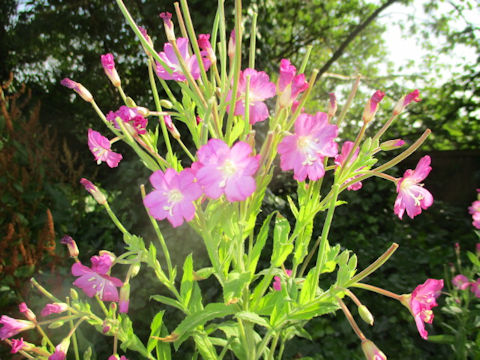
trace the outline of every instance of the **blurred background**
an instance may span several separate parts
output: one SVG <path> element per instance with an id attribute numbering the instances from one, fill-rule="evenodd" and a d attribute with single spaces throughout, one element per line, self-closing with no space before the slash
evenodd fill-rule
<path id="1" fill-rule="evenodd" d="M 372 134 L 387 120 L 396 101 L 404 94 L 418 88 L 423 101 L 412 105 L 395 123 L 384 138 L 401 138 L 411 144 L 427 127 L 433 132 L 420 151 L 389 173 L 400 177 L 407 168 L 414 168 L 419 158 L 427 153 L 432 157 L 432 171 L 425 184 L 435 198 L 434 205 L 413 220 L 396 218 L 392 212 L 396 193 L 393 184 L 375 179 L 366 182 L 360 191 L 342 195 L 347 204 L 338 208 L 329 240 L 357 253 L 360 268 L 367 266 L 394 241 L 401 245 L 393 258 L 371 279 L 371 283 L 398 293 L 408 293 L 427 278 L 444 278 L 449 263 L 455 262 L 454 243 L 459 243 L 463 252 L 474 251 L 476 240 L 467 207 L 476 199 L 476 188 L 480 188 L 480 2 L 473 0 L 438 1 L 368 0 L 341 1 L 331 0 L 252 0 L 243 2 L 247 45 L 249 40 L 250 14 L 258 12 L 256 69 L 267 71 L 275 80 L 282 57 L 299 66 L 308 45 L 313 47 L 306 73 L 317 67 L 321 76 L 306 107 L 307 112 L 327 111 L 328 93 L 335 92 L 341 110 L 357 73 L 363 76 L 359 91 L 340 133 L 341 141 L 353 139 L 359 127 L 364 104 L 375 90 L 381 89 L 387 94 L 368 132 Z M 19 317 L 17 305 L 28 298 L 30 307 L 38 311 L 45 303 L 27 283 L 33 275 L 59 295 L 72 283 L 69 257 L 58 241 L 67 233 L 77 241 L 83 263 L 103 248 L 120 254 L 123 248 L 121 235 L 101 209 L 78 183 L 83 176 L 105 189 L 113 209 L 132 233 L 141 234 L 148 243 L 152 235 L 141 201 L 139 186 L 147 183 L 149 174 L 127 147 L 115 146 L 124 159 L 115 170 L 95 163 L 86 143 L 88 127 L 101 132 L 106 130 L 90 106 L 59 83 L 65 76 L 80 82 L 93 94 L 99 107 L 106 113 L 123 104 L 105 75 L 100 62 L 100 54 L 113 53 L 125 92 L 140 106 L 154 107 L 147 81 L 146 57 L 115 3 L 98 0 L 1 0 L 0 6 L 0 313 Z M 400 304 L 359 290 L 358 295 L 375 316 L 375 327 L 364 331 L 391 359 L 454 359 L 449 345 L 429 343 L 420 338 L 409 313 Z M 313 340 L 293 339 L 285 351 L 284 359 L 363 359 L 359 344 L 342 313 L 311 321 L 306 326 Z M 149 0 L 124 0 L 135 20 L 147 30 L 159 52 L 165 39 L 160 11 L 175 12 L 171 1 Z M 140 337 L 146 337 L 150 319 L 161 308 L 160 304 L 148 301 L 148 295 L 164 291 L 158 285 L 144 286 L 149 277 L 148 272 L 132 281 L 132 319 Z M 196 268 L 206 263 L 203 246 L 187 225 L 175 230 L 162 223 L 174 259 L 180 267 L 187 253 L 193 253 Z M 291 175 L 278 172 L 265 199 L 265 211 L 276 209 L 291 218 L 286 196 L 295 197 L 296 187 Z M 217 2 L 212 0 L 190 0 L 189 6 L 197 33 L 210 33 Z M 110 339 L 94 344 L 98 359 L 109 356 Z M 446 317 L 438 310 L 430 334 L 441 334 Z M 201 283 L 207 299 L 218 296 L 215 284 Z M 226 12 L 231 15 L 228 30 L 233 28 L 233 1 L 225 1 Z M 181 318 L 173 310 L 167 318 L 172 330 Z M 188 343 L 182 346 L 179 358 L 190 358 Z M 8 345 L 1 343 L 0 358 L 7 357 Z M 262 136 L 261 124 L 256 132 Z"/>

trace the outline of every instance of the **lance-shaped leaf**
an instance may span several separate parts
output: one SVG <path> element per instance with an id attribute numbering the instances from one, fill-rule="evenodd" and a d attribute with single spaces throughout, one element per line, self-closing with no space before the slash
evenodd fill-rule
<path id="1" fill-rule="evenodd" d="M 288 256 L 293 250 L 293 240 L 289 240 L 290 226 L 287 219 L 278 213 L 275 220 L 274 236 L 273 251 L 271 261 L 272 266 L 279 267 L 285 261 Z"/>

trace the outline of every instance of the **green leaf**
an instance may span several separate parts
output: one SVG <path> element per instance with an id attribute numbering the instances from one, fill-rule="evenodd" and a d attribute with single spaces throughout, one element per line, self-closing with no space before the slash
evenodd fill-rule
<path id="1" fill-rule="evenodd" d="M 223 290 L 224 298 L 224 303 L 228 303 L 232 300 L 241 296 L 242 291 L 247 284 L 251 281 L 251 272 L 239 273 L 234 271 L 229 274 L 228 275 L 227 279 L 224 284 Z"/>
<path id="2" fill-rule="evenodd" d="M 117 334 L 119 339 L 122 343 L 121 348 L 124 352 L 127 348 L 129 349 L 137 351 L 145 357 L 149 357 L 146 348 L 140 340 L 134 333 L 131 320 L 129 319 L 127 315 L 120 315 L 120 324 L 119 329 Z"/>
<path id="3" fill-rule="evenodd" d="M 194 272 L 194 276 L 195 280 L 199 281 L 208 279 L 215 271 L 213 267 L 207 267 L 198 270 Z"/>
<path id="4" fill-rule="evenodd" d="M 307 276 L 304 282 L 303 281 L 303 286 L 300 292 L 300 295 L 298 300 L 301 305 L 305 304 L 311 301 L 315 296 L 316 286 L 317 288 L 315 273 L 315 268 L 312 268 L 307 275 Z"/>
<path id="5" fill-rule="evenodd" d="M 248 321 L 267 328 L 269 329 L 270 327 L 269 323 L 266 320 L 255 313 L 247 311 L 240 311 L 242 312 L 238 312 L 235 316 L 243 320 Z"/>
<path id="6" fill-rule="evenodd" d="M 455 342 L 455 337 L 451 335 L 441 334 L 443 335 L 429 335 L 427 340 L 431 342 L 437 343 L 448 344 L 454 344 Z"/>
<path id="7" fill-rule="evenodd" d="M 296 206 L 290 196 L 287 195 L 287 199 L 291 210 L 295 218 L 299 218 L 298 217 L 299 212 Z"/>
<path id="8" fill-rule="evenodd" d="M 180 294 L 182 298 L 184 306 L 188 308 L 192 293 L 193 287 L 193 263 L 192 254 L 189 254 L 185 260 L 183 267 L 183 274 L 180 287 Z"/>
<path id="9" fill-rule="evenodd" d="M 231 305 L 226 305 L 222 303 L 210 303 L 202 310 L 191 314 L 186 317 L 177 327 L 173 332 L 178 338 L 176 341 L 176 347 L 180 346 L 181 343 L 183 343 L 194 329 L 205 324 L 207 322 L 216 318 L 222 318 L 229 315 L 234 315 L 236 307 Z"/>
<path id="10" fill-rule="evenodd" d="M 161 328 L 163 324 L 163 319 L 164 311 L 159 311 L 155 316 L 152 321 L 150 325 L 151 332 L 148 340 L 147 347 L 147 352 L 150 353 L 155 347 L 158 342 L 158 339 L 152 337 L 152 336 L 159 337 L 160 335 Z"/>
<path id="11" fill-rule="evenodd" d="M 151 299 L 176 308 L 183 311 L 185 309 L 184 308 L 180 302 L 176 300 L 175 299 L 160 295 L 154 295 L 150 296 L 150 300 Z"/>
<path id="12" fill-rule="evenodd" d="M 278 213 L 275 220 L 274 236 L 273 251 L 271 261 L 272 266 L 279 267 L 285 261 L 288 256 L 293 250 L 293 240 L 289 241 L 290 226 L 287 219 Z"/>
<path id="13" fill-rule="evenodd" d="M 480 267 L 480 261 L 476 255 L 469 251 L 467 251 L 467 255 L 469 259 L 472 264 L 478 267 Z"/>
<path id="14" fill-rule="evenodd" d="M 264 221 L 256 238 L 256 241 L 251 253 L 249 255 L 250 259 L 249 266 L 249 270 L 253 273 L 255 273 L 257 264 L 268 237 L 269 227 L 270 222 L 272 217 L 276 212 L 272 212 Z"/>

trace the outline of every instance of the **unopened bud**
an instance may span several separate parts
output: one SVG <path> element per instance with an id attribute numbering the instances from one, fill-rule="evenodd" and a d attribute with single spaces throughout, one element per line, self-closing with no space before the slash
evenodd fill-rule
<path id="1" fill-rule="evenodd" d="M 381 144 L 380 145 L 380 149 L 384 151 L 388 151 L 397 149 L 402 147 L 405 145 L 405 141 L 401 139 L 392 139 L 394 140 L 389 140 L 384 142 Z"/>
<path id="2" fill-rule="evenodd" d="M 70 296 L 72 300 L 78 300 L 78 293 L 75 289 L 71 288 L 70 291 Z"/>
<path id="3" fill-rule="evenodd" d="M 387 360 L 387 358 L 384 353 L 380 350 L 378 348 L 373 342 L 367 339 L 366 339 L 362 342 L 361 346 L 367 360 Z"/>
<path id="4" fill-rule="evenodd" d="M 62 327 L 65 323 L 65 321 L 59 320 L 60 321 L 55 321 L 49 324 L 48 327 L 50 329 L 54 329 Z"/>
<path id="5" fill-rule="evenodd" d="M 145 28 L 140 26 L 138 26 L 138 28 L 144 38 L 149 45 L 153 48 L 153 43 Z M 142 44 L 142 46 L 146 54 L 147 54 L 150 58 L 151 54 L 146 47 Z"/>
<path id="6" fill-rule="evenodd" d="M 64 86 L 73 90 L 79 95 L 86 101 L 88 102 L 92 102 L 93 101 L 93 97 L 89 91 L 81 84 L 74 81 L 68 78 L 64 78 L 60 83 Z"/>
<path id="7" fill-rule="evenodd" d="M 161 17 L 164 23 L 164 26 L 166 34 L 168 41 L 175 41 L 175 36 L 173 22 L 171 21 L 172 15 L 171 13 L 167 12 L 162 12 L 159 16 Z"/>
<path id="8" fill-rule="evenodd" d="M 137 113 L 144 117 L 148 117 L 150 114 L 150 113 L 149 109 L 148 109 L 144 107 L 138 107 L 138 106 L 134 109 L 138 112 Z"/>
<path id="9" fill-rule="evenodd" d="M 109 306 L 112 311 L 116 311 L 118 307 L 116 302 L 111 302 Z"/>
<path id="10" fill-rule="evenodd" d="M 103 256 L 106 255 L 110 257 L 112 264 L 116 259 L 116 255 L 113 253 L 109 251 L 105 250 L 100 250 L 99 252 L 99 256 Z"/>
<path id="11" fill-rule="evenodd" d="M 362 305 L 358 307 L 358 310 L 359 314 L 363 321 L 372 326 L 373 326 L 374 322 L 374 318 L 373 316 L 365 305 Z"/>
<path id="12" fill-rule="evenodd" d="M 66 245 L 69 252 L 70 257 L 76 258 L 79 254 L 79 251 L 76 243 L 72 237 L 68 235 L 66 235 L 61 239 L 60 243 Z"/>
<path id="13" fill-rule="evenodd" d="M 85 352 L 83 354 L 83 360 L 90 360 L 92 356 L 92 350 L 90 346 L 89 346 Z"/>
<path id="14" fill-rule="evenodd" d="M 233 31 L 231 32 L 228 44 L 228 49 L 227 53 L 229 58 L 232 59 L 235 55 L 235 45 L 236 39 L 235 30 L 231 30 Z"/>
<path id="15" fill-rule="evenodd" d="M 19 304 L 19 311 L 29 320 L 33 322 L 36 322 L 36 316 L 28 307 L 25 302 L 23 302 Z"/>
<path id="16" fill-rule="evenodd" d="M 376 113 L 378 109 L 378 105 L 385 95 L 385 93 L 379 90 L 377 90 L 372 96 L 367 103 L 365 107 L 363 115 L 363 119 L 364 123 L 369 123 L 374 118 Z"/>
<path id="17" fill-rule="evenodd" d="M 160 105 L 164 108 L 169 109 L 173 108 L 173 104 L 170 101 L 163 99 L 161 100 L 160 101 Z"/>
<path id="18" fill-rule="evenodd" d="M 401 98 L 394 107 L 393 114 L 395 116 L 401 113 L 412 101 L 417 102 L 418 102 L 422 99 L 419 98 L 419 90 L 417 89 Z"/>
<path id="19" fill-rule="evenodd" d="M 209 40 L 210 38 L 210 34 L 200 34 L 198 38 L 198 44 L 201 50 L 207 53 L 208 58 L 212 63 L 216 62 L 216 58 Z"/>
<path id="20" fill-rule="evenodd" d="M 114 56 L 110 53 L 108 53 L 104 55 L 101 55 L 101 62 L 105 72 L 107 76 L 115 87 L 120 87 L 121 85 L 121 81 L 115 67 Z"/>
<path id="21" fill-rule="evenodd" d="M 328 116 L 329 118 L 333 118 L 334 117 L 337 110 L 337 104 L 336 97 L 334 93 L 330 93 L 329 96 Z"/>
<path id="22" fill-rule="evenodd" d="M 180 139 L 180 134 L 173 123 L 173 122 L 170 116 L 169 115 L 165 115 L 163 118 L 166 126 L 169 131 L 174 138 L 176 139 Z"/>
<path id="23" fill-rule="evenodd" d="M 80 181 L 80 182 L 85 188 L 94 198 L 100 205 L 104 205 L 107 201 L 105 195 L 92 183 L 88 180 L 84 178 L 83 177 Z"/>
<path id="24" fill-rule="evenodd" d="M 130 288 L 130 283 L 126 283 L 121 287 L 120 291 L 119 300 L 119 313 L 128 313 L 129 304 Z"/>
<path id="25" fill-rule="evenodd" d="M 140 271 L 141 265 L 140 263 L 135 263 L 137 264 L 133 264 L 131 270 L 131 278 L 132 278 L 138 275 L 139 271 Z"/>

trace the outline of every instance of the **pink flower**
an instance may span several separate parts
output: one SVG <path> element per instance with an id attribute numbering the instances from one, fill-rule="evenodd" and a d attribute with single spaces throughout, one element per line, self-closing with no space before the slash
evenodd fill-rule
<path id="1" fill-rule="evenodd" d="M 280 166 L 283 171 L 294 170 L 294 179 L 300 181 L 304 181 L 307 177 L 313 181 L 323 178 L 325 171 L 323 163 L 325 157 L 332 157 L 338 154 L 337 145 L 334 140 L 337 135 L 338 129 L 336 125 L 332 125 L 328 123 L 327 113 L 319 112 L 314 115 L 304 114 L 300 114 L 295 123 L 295 134 L 287 136 L 281 141 L 278 147 L 278 152 L 280 155 Z"/>
<path id="2" fill-rule="evenodd" d="M 119 304 L 118 309 L 119 309 L 119 313 L 128 313 L 129 306 L 130 286 L 128 282 L 121 287 L 120 292 Z"/>
<path id="3" fill-rule="evenodd" d="M 280 74 L 278 82 L 277 91 L 279 98 L 279 103 L 280 107 L 287 107 L 291 106 L 299 94 L 307 89 L 309 85 L 308 84 L 305 79 L 305 75 L 303 73 L 296 76 L 296 68 L 286 59 L 282 59 L 280 65 Z"/>
<path id="4" fill-rule="evenodd" d="M 245 115 L 245 95 L 247 84 L 247 78 L 250 77 L 249 96 L 249 120 L 250 124 L 254 124 L 260 121 L 267 119 L 269 115 L 268 106 L 263 102 L 267 99 L 275 96 L 275 84 L 269 81 L 269 77 L 264 71 L 258 72 L 250 67 L 240 72 L 234 115 Z M 227 97 L 226 102 L 230 101 L 232 94 L 231 90 Z M 230 111 L 230 107 L 228 107 L 228 111 Z"/>
<path id="5" fill-rule="evenodd" d="M 94 198 L 100 205 L 104 205 L 107 201 L 105 196 L 93 183 L 88 180 L 84 178 L 83 177 L 80 181 L 80 182 L 84 187 Z"/>
<path id="6" fill-rule="evenodd" d="M 167 115 L 163 116 L 164 121 L 167 128 L 171 134 L 175 139 L 180 139 L 180 134 L 177 129 L 173 123 L 173 122 L 170 115 Z"/>
<path id="7" fill-rule="evenodd" d="M 207 54 L 208 58 L 212 63 L 216 61 L 216 57 L 213 51 L 211 44 L 209 40 L 210 38 L 210 34 L 200 34 L 198 37 L 198 44 L 201 50 L 205 52 Z"/>
<path id="8" fill-rule="evenodd" d="M 107 359 L 110 360 L 129 360 L 123 355 L 120 357 L 117 356 L 119 355 L 112 355 Z"/>
<path id="9" fill-rule="evenodd" d="M 213 199 L 218 199 L 223 193 L 229 202 L 242 201 L 249 197 L 256 190 L 256 183 L 253 177 L 259 166 L 259 160 L 258 156 L 251 156 L 252 150 L 249 144 L 239 141 L 229 148 L 227 144 L 219 139 L 210 139 L 208 143 L 200 148 L 197 153 L 198 162 L 195 166 L 197 170 L 196 174 L 199 184 L 203 186 L 206 196 Z"/>
<path id="10" fill-rule="evenodd" d="M 480 200 L 476 200 L 478 201 L 474 201 L 470 207 L 468 208 L 469 212 L 472 216 L 473 221 L 472 223 L 475 228 L 480 229 Z"/>
<path id="11" fill-rule="evenodd" d="M 88 102 L 92 102 L 93 101 L 93 97 L 89 91 L 81 84 L 74 81 L 68 78 L 64 78 L 60 83 L 64 86 L 73 90 L 79 95 L 83 98 L 82 99 Z"/>
<path id="12" fill-rule="evenodd" d="M 434 316 L 431 310 L 433 307 L 437 306 L 436 299 L 440 294 L 444 284 L 443 280 L 427 279 L 424 284 L 418 285 L 411 294 L 403 295 L 401 300 L 402 304 L 408 308 L 414 317 L 418 331 L 423 339 L 427 339 L 429 333 L 425 330 L 424 323 L 432 323 Z"/>
<path id="13" fill-rule="evenodd" d="M 44 317 L 53 314 L 61 313 L 67 310 L 69 306 L 65 303 L 49 303 L 51 304 L 46 304 L 44 308 L 42 309 L 41 314 Z"/>
<path id="14" fill-rule="evenodd" d="M 184 221 L 190 221 L 194 218 L 195 212 L 195 207 L 193 202 L 200 197 L 202 193 L 200 185 L 194 181 L 194 175 L 188 168 L 179 173 L 173 169 L 168 168 L 164 173 L 160 170 L 154 172 L 150 177 L 150 181 L 155 189 L 144 198 L 144 205 L 148 209 L 151 216 L 158 220 L 166 219 L 175 227 L 182 225 Z"/>
<path id="15" fill-rule="evenodd" d="M 363 339 L 361 346 L 365 356 L 367 360 L 387 360 L 387 358 L 385 355 L 371 340 L 365 339 L 364 341 Z"/>
<path id="16" fill-rule="evenodd" d="M 337 104 L 336 97 L 335 93 L 330 93 L 329 96 L 328 115 L 329 118 L 331 119 L 335 114 L 337 110 Z"/>
<path id="17" fill-rule="evenodd" d="M 5 315 L 0 316 L 0 324 L 4 326 L 0 330 L 0 340 L 4 340 L 13 336 L 23 331 L 31 329 L 35 327 L 34 323 L 30 321 L 22 320 L 15 319 Z"/>
<path id="18" fill-rule="evenodd" d="M 118 153 L 114 152 L 110 150 L 111 144 L 109 140 L 98 132 L 88 128 L 88 144 L 89 148 L 98 164 L 102 162 L 106 162 L 109 167 L 112 168 L 117 167 L 119 162 L 122 160 L 122 155 Z"/>
<path id="19" fill-rule="evenodd" d="M 36 316 L 32 311 L 26 304 L 27 303 L 23 302 L 19 304 L 19 311 L 29 320 L 35 322 L 36 320 Z"/>
<path id="20" fill-rule="evenodd" d="M 116 287 L 120 287 L 124 284 L 120 279 L 106 275 L 109 273 L 112 263 L 111 255 L 105 254 L 103 255 L 91 257 L 92 268 L 90 268 L 81 264 L 80 261 L 72 265 L 72 274 L 79 277 L 73 284 L 83 290 L 88 297 L 92 297 L 96 295 L 103 301 L 109 301 L 118 302 L 118 291 Z"/>
<path id="21" fill-rule="evenodd" d="M 159 53 L 159 56 L 164 63 L 169 67 L 172 72 L 171 74 L 158 62 L 156 66 L 156 72 L 159 77 L 165 80 L 185 81 L 186 77 L 183 72 L 178 59 L 174 51 L 173 46 L 169 43 L 165 43 L 164 47 L 164 51 Z M 195 55 L 190 56 L 188 52 L 188 39 L 184 38 L 178 38 L 176 41 L 180 54 L 184 60 L 188 71 L 196 81 L 200 76 L 200 69 Z M 202 59 L 205 70 L 208 70 L 211 64 L 210 60 L 206 56 L 206 54 L 202 51 Z"/>
<path id="22" fill-rule="evenodd" d="M 116 119 L 117 117 L 121 119 L 125 124 L 134 128 L 137 134 L 146 134 L 146 127 L 148 123 L 147 119 L 142 116 L 141 109 L 145 109 L 138 107 L 132 107 L 122 106 L 115 112 L 110 111 L 107 115 L 106 119 L 113 124 L 115 128 L 120 129 L 120 127 Z"/>
<path id="23" fill-rule="evenodd" d="M 370 122 L 374 117 L 378 109 L 378 105 L 385 95 L 385 93 L 379 90 L 377 90 L 372 96 L 367 103 L 364 110 L 363 117 L 363 121 L 366 123 Z"/>
<path id="24" fill-rule="evenodd" d="M 25 346 L 25 342 L 24 344 L 23 338 L 19 338 L 21 339 L 12 339 L 11 342 L 11 353 L 16 353 L 23 349 Z"/>
<path id="25" fill-rule="evenodd" d="M 174 28 L 172 20 L 171 22 L 172 14 L 169 12 L 163 12 L 159 15 L 163 21 L 166 34 L 169 41 L 174 41 L 175 39 Z"/>
<path id="26" fill-rule="evenodd" d="M 452 283 L 457 289 L 464 290 L 470 286 L 470 283 L 468 279 L 465 275 L 459 274 L 460 275 L 456 275 L 452 280 Z"/>
<path id="27" fill-rule="evenodd" d="M 120 87 L 121 83 L 120 79 L 115 67 L 114 56 L 110 53 L 108 53 L 104 55 L 101 55 L 101 62 L 105 72 L 107 76 L 115 87 Z"/>
<path id="28" fill-rule="evenodd" d="M 280 291 L 282 287 L 281 282 L 282 284 L 281 277 L 277 276 L 274 277 L 273 287 L 275 291 Z M 285 272 L 287 277 L 290 277 L 292 270 L 288 270 L 288 268 Z"/>
<path id="29" fill-rule="evenodd" d="M 394 206 L 394 212 L 401 220 L 406 209 L 406 211 L 408 216 L 413 219 L 417 215 L 421 213 L 422 209 L 424 210 L 431 206 L 433 202 L 433 197 L 429 191 L 423 188 L 423 184 L 418 184 L 427 177 L 432 168 L 429 166 L 431 161 L 430 157 L 427 155 L 420 159 L 415 170 L 410 169 L 406 170 L 403 177 L 397 182 L 397 192 L 398 194 Z"/>
<path id="30" fill-rule="evenodd" d="M 335 157 L 335 165 L 343 167 L 347 158 L 353 147 L 354 143 L 350 141 L 345 141 L 342 146 L 341 153 Z M 347 190 L 352 191 L 356 191 L 362 189 L 362 182 L 357 182 L 347 187 Z M 349 161 L 349 167 L 353 163 L 358 156 L 359 148 L 357 148 L 352 156 Z M 360 176 L 358 175 L 348 179 L 345 182 L 347 183 L 354 179 L 354 178 Z M 359 170 L 358 168 L 354 170 Z"/>
<path id="31" fill-rule="evenodd" d="M 66 245 L 68 249 L 70 257 L 78 257 L 79 253 L 79 251 L 76 243 L 72 237 L 68 235 L 66 235 L 61 239 L 60 243 Z"/>
<path id="32" fill-rule="evenodd" d="M 471 290 L 477 298 L 480 298 L 480 278 L 473 282 L 471 284 Z"/>
<path id="33" fill-rule="evenodd" d="M 396 115 L 400 114 L 412 101 L 418 102 L 422 99 L 419 98 L 419 90 L 417 89 L 401 98 L 397 103 L 393 111 L 393 114 Z"/>

